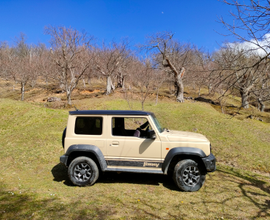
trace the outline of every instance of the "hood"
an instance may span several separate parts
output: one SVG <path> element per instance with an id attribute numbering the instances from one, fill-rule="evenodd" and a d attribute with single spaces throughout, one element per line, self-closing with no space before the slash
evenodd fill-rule
<path id="1" fill-rule="evenodd" d="M 167 137 L 170 142 L 207 142 L 211 143 L 209 141 L 204 135 L 197 133 L 183 131 L 179 131 L 172 130 L 168 131 L 164 131 L 164 133 Z"/>

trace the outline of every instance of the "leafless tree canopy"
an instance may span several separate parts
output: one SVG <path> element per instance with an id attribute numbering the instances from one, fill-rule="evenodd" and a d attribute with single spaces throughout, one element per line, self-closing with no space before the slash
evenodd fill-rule
<path id="1" fill-rule="evenodd" d="M 128 48 L 128 42 L 124 41 L 118 43 L 113 42 L 111 45 L 106 45 L 104 42 L 102 48 L 96 48 L 95 66 L 96 70 L 97 71 L 105 77 L 106 77 L 107 84 L 106 89 L 106 95 L 108 95 L 115 90 L 115 86 L 113 80 L 115 77 L 117 80 L 117 86 L 122 88 L 123 86 L 124 88 L 124 81 L 127 74 L 126 71 L 127 71 L 127 67 L 130 54 L 130 50 Z"/>
<path id="2" fill-rule="evenodd" d="M 29 46 L 26 42 L 26 37 L 22 32 L 16 40 L 15 45 L 16 46 L 10 47 L 5 44 L 1 44 L 1 75 L 4 79 L 8 80 L 12 80 L 16 83 L 19 83 L 21 87 L 21 100 L 24 101 L 25 90 L 25 86 L 30 82 L 35 82 L 37 75 L 37 63 L 38 57 L 37 48 L 33 46 Z"/>
<path id="3" fill-rule="evenodd" d="M 1 79 L 12 81 L 14 86 L 20 84 L 21 96 L 22 101 L 24 98 L 26 86 L 35 86 L 37 79 L 41 79 L 47 84 L 52 83 L 57 84 L 66 95 L 68 104 L 71 104 L 71 96 L 81 79 L 85 88 L 86 80 L 89 84 L 94 76 L 106 84 L 104 91 L 107 96 L 117 89 L 125 94 L 126 100 L 130 100 L 130 97 L 136 97 L 141 103 L 143 110 L 145 101 L 150 95 L 155 95 L 157 104 L 161 86 L 168 86 L 171 95 L 175 96 L 177 102 L 184 102 L 184 86 L 190 86 L 200 97 L 202 88 L 208 88 L 209 94 L 218 91 L 221 97 L 231 93 L 239 95 L 242 100 L 241 107 L 248 108 L 251 101 L 256 102 L 262 112 L 265 107 L 265 102 L 270 100 L 270 58 L 270 44 L 269 21 L 270 1 L 249 1 L 223 0 L 224 3 L 233 7 L 235 12 L 230 15 L 235 19 L 232 24 L 221 18 L 221 22 L 228 30 L 230 34 L 235 36 L 238 41 L 224 44 L 219 50 L 210 54 L 193 45 L 178 41 L 171 32 L 162 32 L 154 34 L 147 38 L 146 42 L 140 51 L 132 50 L 130 43 L 126 39 L 119 42 L 104 43 L 100 46 L 93 44 L 93 37 L 84 32 L 62 26 L 58 27 L 49 26 L 45 28 L 45 34 L 50 35 L 50 48 L 46 48 L 45 44 L 32 45 L 26 44 L 26 36 L 22 33 L 17 39 L 15 44 L 11 46 L 7 43 L 0 43 L 0 75 Z"/>
<path id="4" fill-rule="evenodd" d="M 215 54 L 215 60 L 218 65 L 219 69 L 217 74 L 218 82 L 216 85 L 223 87 L 225 92 L 229 91 L 233 88 L 239 90 L 242 100 L 242 107 L 247 108 L 249 107 L 249 98 L 252 97 L 257 100 L 263 111 L 264 107 L 263 101 L 269 100 L 269 93 L 264 92 L 269 88 L 269 66 L 270 44 L 269 26 L 270 16 L 269 12 L 270 8 L 270 1 L 256 1 L 252 0 L 248 1 L 238 1 L 234 0 L 230 1 L 224 0 L 224 3 L 233 7 L 236 12 L 231 14 L 234 20 L 233 23 L 228 23 L 222 17 L 221 20 L 222 24 L 228 29 L 229 33 L 236 37 L 240 42 L 228 43 Z"/>
<path id="5" fill-rule="evenodd" d="M 77 30 L 72 28 L 60 27 L 54 27 L 50 26 L 45 28 L 45 33 L 51 36 L 50 42 L 52 47 L 51 50 L 51 57 L 53 61 L 57 67 L 58 71 L 56 72 L 56 76 L 60 84 L 63 88 L 67 96 L 68 104 L 71 104 L 71 96 L 72 92 L 75 88 L 83 75 L 90 67 L 91 61 L 93 57 L 91 53 L 91 44 L 90 44 L 94 37 L 89 37 L 86 33 L 82 33 Z"/>
<path id="6" fill-rule="evenodd" d="M 184 89 L 183 78 L 186 71 L 191 64 L 192 61 L 191 56 L 194 49 L 191 45 L 187 44 L 182 44 L 177 41 L 173 40 L 173 34 L 169 32 L 163 32 L 149 37 L 147 42 L 146 48 L 153 51 L 155 61 L 158 65 L 168 76 L 173 78 L 175 89 L 175 94 L 177 102 L 184 102 Z"/>

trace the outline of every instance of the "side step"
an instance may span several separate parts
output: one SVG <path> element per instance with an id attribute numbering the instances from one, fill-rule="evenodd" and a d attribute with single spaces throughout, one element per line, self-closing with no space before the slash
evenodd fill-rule
<path id="1" fill-rule="evenodd" d="M 139 173 L 144 173 L 159 174 L 165 174 L 160 170 L 154 170 L 138 169 L 132 169 L 116 168 L 106 168 L 105 171 L 123 172 Z"/>

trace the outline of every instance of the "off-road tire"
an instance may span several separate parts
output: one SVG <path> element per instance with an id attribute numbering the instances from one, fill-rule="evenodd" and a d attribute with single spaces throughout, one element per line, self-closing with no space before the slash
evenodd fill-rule
<path id="1" fill-rule="evenodd" d="M 197 162 L 193 160 L 189 159 L 185 159 L 178 162 L 175 166 L 173 176 L 174 181 L 177 186 L 178 186 L 180 190 L 188 192 L 192 192 L 197 191 L 202 187 L 205 181 L 205 175 L 200 168 Z"/>
<path id="2" fill-rule="evenodd" d="M 92 185 L 95 183 L 99 176 L 99 170 L 96 164 L 91 158 L 85 157 L 76 157 L 70 164 L 68 170 L 68 175 L 71 181 L 74 185 L 81 186 L 88 186 Z"/>

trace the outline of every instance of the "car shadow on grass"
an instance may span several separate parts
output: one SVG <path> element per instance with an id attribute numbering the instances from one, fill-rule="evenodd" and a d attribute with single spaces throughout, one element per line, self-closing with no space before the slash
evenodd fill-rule
<path id="1" fill-rule="evenodd" d="M 179 190 L 174 183 L 173 179 L 170 176 L 158 174 L 133 173 L 124 172 L 118 173 L 120 172 L 102 172 L 104 173 L 100 173 L 99 177 L 96 183 L 96 184 L 103 183 L 127 183 L 131 184 L 150 185 L 156 185 L 156 186 L 160 185 L 160 184 L 169 189 L 179 191 Z M 70 181 L 68 176 L 67 169 L 63 164 L 59 163 L 53 167 L 51 171 L 54 178 L 53 180 L 57 182 L 63 182 L 65 185 L 70 186 L 74 186 L 72 182 Z"/>
<path id="2" fill-rule="evenodd" d="M 53 181 L 59 182 L 63 182 L 65 185 L 70 186 L 74 186 L 70 180 L 69 180 L 68 176 L 67 169 L 63 164 L 60 163 L 56 165 L 52 168 L 51 172 L 54 178 Z"/>
<path id="3" fill-rule="evenodd" d="M 126 183 L 130 184 L 151 185 L 157 185 L 155 186 L 162 185 L 171 190 L 175 190 L 179 191 L 179 190 L 174 183 L 172 178 L 170 176 L 158 174 L 135 173 L 121 172 L 122 173 L 113 172 L 104 172 L 97 182 L 97 184 L 100 183 Z"/>

